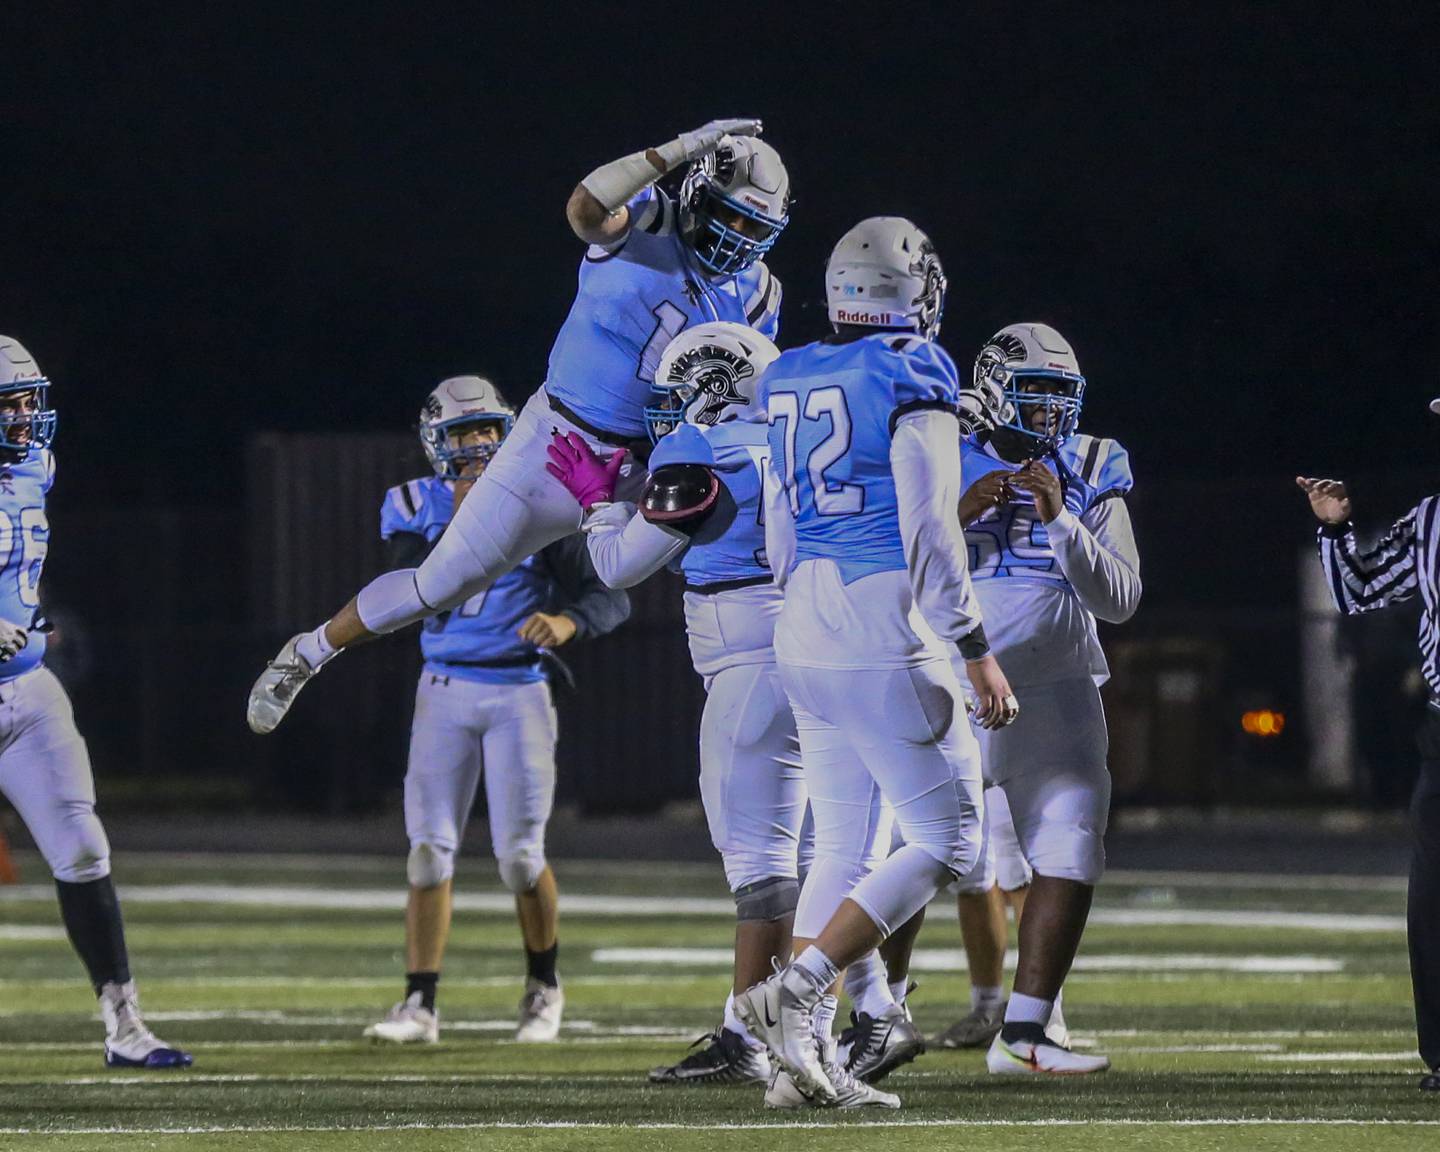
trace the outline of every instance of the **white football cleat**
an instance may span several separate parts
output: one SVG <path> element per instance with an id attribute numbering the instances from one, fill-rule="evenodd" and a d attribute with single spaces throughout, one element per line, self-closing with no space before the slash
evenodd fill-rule
<path id="1" fill-rule="evenodd" d="M 382 1043 L 406 1044 L 427 1043 L 432 1044 L 438 1042 L 438 1012 L 422 1007 L 422 995 L 418 990 L 393 1007 L 382 1021 L 367 1027 L 363 1034 L 365 1038 Z"/>
<path id="2" fill-rule="evenodd" d="M 550 1042 L 557 1038 L 562 1018 L 564 1003 L 563 990 L 558 986 L 552 987 L 530 977 L 526 983 L 525 993 L 520 1003 L 519 1023 L 515 1038 L 518 1042 Z"/>
<path id="3" fill-rule="evenodd" d="M 835 1099 L 827 1104 L 807 1095 L 800 1090 L 792 1076 L 783 1068 L 777 1070 L 764 1097 L 764 1103 L 767 1108 L 790 1109 L 817 1107 L 853 1108 L 874 1107 L 897 1109 L 901 1106 L 900 1098 L 895 1094 L 883 1091 L 856 1079 L 838 1058 L 836 1045 L 832 1039 L 823 1046 L 822 1064 L 836 1092 Z"/>
<path id="4" fill-rule="evenodd" d="M 822 1054 L 814 1035 L 812 1012 L 821 995 L 807 976 L 792 964 L 734 998 L 735 1009 L 753 1037 L 763 1043 L 783 1069 L 787 1070 L 801 1094 L 823 1104 L 833 1103 L 837 1094 L 822 1064 Z"/>
<path id="5" fill-rule="evenodd" d="M 296 651 L 297 642 L 307 633 L 300 633 L 290 639 L 267 665 L 252 687 L 247 704 L 247 723 L 256 734 L 267 734 L 273 731 L 285 716 L 295 698 L 316 671 Z"/>
<path id="6" fill-rule="evenodd" d="M 161 1068 L 182 1068 L 191 1066 L 193 1059 L 189 1053 L 170 1047 L 151 1033 L 140 1014 L 134 981 L 128 981 L 123 984 L 109 983 L 102 987 L 99 1000 L 101 1014 L 107 1033 L 104 1049 L 105 1065 L 111 1067 L 156 1069 Z"/>
<path id="7" fill-rule="evenodd" d="M 1110 1068 L 1109 1058 L 1102 1055 L 1082 1055 L 1054 1044 L 1047 1038 L 1038 1041 L 1018 1040 L 1006 1043 L 1002 1032 L 996 1036 L 987 1053 L 986 1060 L 988 1071 L 993 1074 L 1032 1074 L 1081 1075 L 1102 1072 Z"/>

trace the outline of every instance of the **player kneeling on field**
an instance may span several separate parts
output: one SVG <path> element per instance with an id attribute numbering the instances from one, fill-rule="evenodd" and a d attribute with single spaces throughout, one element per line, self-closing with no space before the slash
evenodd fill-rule
<path id="1" fill-rule="evenodd" d="M 628 596 L 605 587 L 594 574 L 580 536 L 571 536 L 530 557 L 471 599 L 425 622 L 420 641 L 425 661 L 418 687 L 404 793 L 410 889 L 406 920 L 406 997 L 364 1035 L 382 1042 L 433 1042 L 438 1039 L 437 986 L 450 926 L 454 862 L 478 787 L 484 780 L 493 846 L 502 881 L 514 894 L 528 968 L 516 1039 L 523 1041 L 553 1041 L 560 1026 L 564 1000 L 556 971 L 558 899 L 555 877 L 545 859 L 544 838 L 554 796 L 556 723 L 545 665 L 552 651 L 574 639 L 605 634 L 628 616 Z M 511 428 L 513 413 L 489 381 L 471 375 L 445 380 L 432 392 L 420 414 L 420 437 L 435 474 L 390 489 L 381 510 L 381 529 L 393 568 L 414 567 L 423 560 Z"/>
<path id="2" fill-rule="evenodd" d="M 69 699 L 56 676 L 43 664 L 46 639 L 39 622 L 39 579 L 50 536 L 44 505 L 56 471 L 50 446 L 57 416 L 48 406 L 49 381 L 20 342 L 0 336 L 0 512 L 12 545 L 0 573 L 0 788 L 26 825 L 55 877 L 64 927 L 94 986 L 106 1028 L 105 1063 L 111 1067 L 165 1068 L 190 1066 L 193 1057 L 162 1042 L 149 1031 L 141 1017 L 131 975 L 121 913 L 110 874 L 109 843 L 95 811 L 95 790 L 86 744 L 76 728 Z"/>

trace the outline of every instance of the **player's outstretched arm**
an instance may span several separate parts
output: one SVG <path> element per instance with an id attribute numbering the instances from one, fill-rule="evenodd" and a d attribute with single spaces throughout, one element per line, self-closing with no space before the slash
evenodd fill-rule
<path id="1" fill-rule="evenodd" d="M 633 225 L 627 203 L 660 178 L 681 165 L 712 153 L 725 135 L 759 135 L 762 125 L 757 118 L 715 120 L 694 131 L 685 133 L 664 144 L 625 156 L 601 166 L 585 177 L 571 194 L 566 209 L 567 219 L 578 238 L 587 243 L 608 246 L 622 240 Z"/>
<path id="2" fill-rule="evenodd" d="M 1297 477 L 1297 486 L 1306 493 L 1319 524 L 1319 551 L 1331 596 L 1338 609 L 1348 615 L 1362 614 L 1413 598 L 1419 587 L 1416 553 L 1418 507 L 1397 521 L 1374 549 L 1361 551 L 1350 526 L 1351 504 L 1343 481 Z"/>

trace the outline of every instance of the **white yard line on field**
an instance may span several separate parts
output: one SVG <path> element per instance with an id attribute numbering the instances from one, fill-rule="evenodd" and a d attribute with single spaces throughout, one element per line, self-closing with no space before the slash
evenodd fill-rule
<path id="1" fill-rule="evenodd" d="M 1218 972 L 1304 974 L 1333 973 L 1344 971 L 1344 962 L 1337 958 L 1302 955 L 1230 955 L 1182 954 L 1099 954 L 1078 956 L 1072 968 L 1080 972 Z M 592 951 L 591 958 L 594 963 L 648 966 L 728 967 L 734 962 L 731 950 L 722 948 L 603 948 Z M 915 972 L 957 972 L 966 970 L 965 954 L 960 949 L 919 949 L 911 957 L 911 970 Z M 1006 966 L 1013 969 L 1018 956 L 1012 949 L 1005 957 Z"/>
<path id="2" fill-rule="evenodd" d="M 1420 1058 L 1414 1050 L 1385 1052 L 1369 1051 L 1324 1051 L 1298 1052 L 1259 1056 L 1260 1060 L 1271 1062 L 1319 1063 L 1381 1061 L 1413 1061 L 1419 1066 Z"/>
<path id="3" fill-rule="evenodd" d="M 403 911 L 407 897 L 404 888 L 339 889 L 294 885 L 262 885 L 182 884 L 178 885 L 128 885 L 121 888 L 121 899 L 128 904 L 197 904 L 349 911 Z M 1405 922 L 1403 915 L 1318 913 L 1224 909 L 1101 908 L 1091 913 L 1090 924 L 1129 927 L 1195 926 L 1204 927 L 1290 929 L 1339 932 L 1404 932 Z M 734 902 L 727 898 L 567 894 L 563 904 L 567 915 L 650 918 L 682 916 L 734 917 Z M 506 892 L 458 893 L 454 898 L 455 910 L 513 915 L 513 896 Z M 52 888 L 41 885 L 22 885 L 0 889 L 0 902 L 54 900 Z"/>
<path id="4" fill-rule="evenodd" d="M 59 927 L 36 925 L 0 925 L 0 941 L 47 941 L 62 940 L 66 939 L 64 930 Z"/>
<path id="5" fill-rule="evenodd" d="M 200 1135 L 234 1133 L 296 1133 L 426 1131 L 590 1130 L 659 1131 L 717 1131 L 922 1128 L 947 1129 L 1141 1128 L 1297 1127 L 1412 1128 L 1440 1127 L 1440 1120 L 1366 1120 L 1339 1118 L 1254 1118 L 1250 1117 L 1164 1120 L 1112 1119 L 1087 1120 L 1060 1117 L 1026 1120 L 898 1119 L 874 1121 L 816 1121 L 684 1124 L 669 1122 L 515 1121 L 429 1123 L 341 1126 L 301 1125 L 219 1125 L 176 1127 L 117 1127 L 66 1128 L 0 1127 L 0 1135 Z"/>

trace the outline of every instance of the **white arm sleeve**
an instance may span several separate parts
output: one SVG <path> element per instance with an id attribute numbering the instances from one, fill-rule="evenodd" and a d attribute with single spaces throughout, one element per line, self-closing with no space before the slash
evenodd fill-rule
<path id="1" fill-rule="evenodd" d="M 638 584 L 685 550 L 690 542 L 688 537 L 676 531 L 647 522 L 631 503 L 619 502 L 595 506 L 587 518 L 582 529 L 586 532 L 589 555 L 601 580 L 610 588 L 628 588 Z"/>
<path id="2" fill-rule="evenodd" d="M 1111 623 L 1119 623 L 1129 619 L 1138 607 L 1142 589 L 1138 555 L 1129 514 L 1123 499 L 1111 498 L 1092 506 L 1081 520 L 1066 509 L 1045 527 L 1061 570 L 1074 589 L 1082 605 L 1096 617 Z"/>
<path id="3" fill-rule="evenodd" d="M 982 624 L 981 610 L 973 594 L 968 568 L 968 551 L 956 511 L 961 491 L 958 421 L 951 412 L 925 408 L 902 417 L 891 440 L 890 459 L 897 497 L 899 525 L 915 603 L 924 619 L 942 640 L 957 642 Z"/>
<path id="4" fill-rule="evenodd" d="M 767 460 L 763 481 L 763 503 L 765 522 L 765 543 L 766 559 L 776 586 L 783 590 L 794 568 L 796 560 L 796 542 L 793 516 L 788 493 Z"/>

